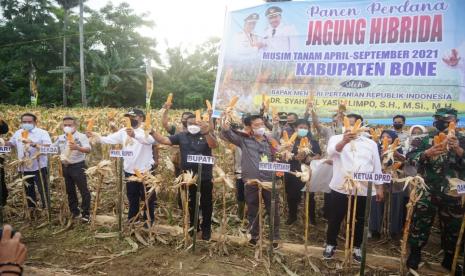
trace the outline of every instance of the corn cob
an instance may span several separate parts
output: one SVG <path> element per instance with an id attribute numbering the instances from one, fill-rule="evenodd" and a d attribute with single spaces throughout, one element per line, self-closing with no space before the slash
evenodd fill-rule
<path id="1" fill-rule="evenodd" d="M 383 152 L 386 152 L 387 151 L 389 146 L 388 137 L 385 136 L 383 139 L 382 143 L 383 147 Z"/>
<path id="2" fill-rule="evenodd" d="M 284 142 L 287 143 L 288 143 L 289 139 L 289 137 L 287 131 L 284 131 L 282 135 L 283 137 Z"/>
<path id="3" fill-rule="evenodd" d="M 296 139 L 298 134 L 296 133 L 298 132 L 294 132 L 292 136 L 291 136 L 289 140 L 289 144 L 293 144 L 294 143 Z"/>
<path id="4" fill-rule="evenodd" d="M 143 178 L 143 174 L 137 169 L 136 170 L 135 168 L 134 173 L 138 178 Z"/>
<path id="5" fill-rule="evenodd" d="M 200 110 L 196 110 L 195 113 L 196 118 L 196 122 L 200 122 L 201 120 L 201 115 Z"/>
<path id="6" fill-rule="evenodd" d="M 75 141 L 73 135 L 71 133 L 67 133 L 66 136 L 66 140 L 67 138 L 68 143 L 74 143 Z"/>
<path id="7" fill-rule="evenodd" d="M 166 102 L 167 105 L 171 105 L 172 103 L 173 98 L 173 94 L 171 93 L 169 93 L 167 97 Z"/>
<path id="8" fill-rule="evenodd" d="M 128 117 L 124 117 L 125 122 L 125 126 L 127 129 L 132 128 L 130 118 Z"/>
<path id="9" fill-rule="evenodd" d="M 229 108 L 234 108 L 237 103 L 239 99 L 239 97 L 237 96 L 233 96 L 228 105 Z"/>
<path id="10" fill-rule="evenodd" d="M 23 130 L 21 134 L 22 138 L 22 139 L 27 140 L 29 137 L 29 132 L 27 130 Z"/>
<path id="11" fill-rule="evenodd" d="M 343 120 L 343 123 L 345 130 L 346 131 L 351 129 L 350 124 L 349 118 L 345 116 Z"/>
<path id="12" fill-rule="evenodd" d="M 150 130 L 151 128 L 151 115 L 149 110 L 146 115 L 146 120 L 145 118 L 144 126 L 145 130 Z"/>
<path id="13" fill-rule="evenodd" d="M 357 119 L 357 120 L 354 125 L 351 131 L 353 132 L 351 133 L 357 133 L 360 129 L 362 123 L 360 119 Z"/>
<path id="14" fill-rule="evenodd" d="M 206 100 L 207 111 L 208 111 L 212 110 L 212 106 L 209 100 Z"/>
<path id="15" fill-rule="evenodd" d="M 89 119 L 88 122 L 86 129 L 87 132 L 92 132 L 94 124 L 94 120 L 93 119 Z"/>
<path id="16" fill-rule="evenodd" d="M 395 171 L 396 171 L 401 167 L 402 163 L 400 162 L 395 162 L 392 166 L 392 170 Z"/>
<path id="17" fill-rule="evenodd" d="M 448 137 L 451 137 L 456 135 L 456 123 L 453 121 L 449 123 L 448 130 Z"/>

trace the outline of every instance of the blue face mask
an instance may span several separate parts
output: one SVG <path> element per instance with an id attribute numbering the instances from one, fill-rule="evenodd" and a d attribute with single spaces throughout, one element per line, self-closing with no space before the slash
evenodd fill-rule
<path id="1" fill-rule="evenodd" d="M 22 125 L 21 123 L 21 128 L 24 130 L 29 131 L 33 129 L 34 127 L 34 125 L 32 124 L 27 123 L 23 123 Z"/>
<path id="2" fill-rule="evenodd" d="M 308 129 L 298 129 L 297 132 L 299 137 L 303 137 L 307 136 L 308 132 Z"/>

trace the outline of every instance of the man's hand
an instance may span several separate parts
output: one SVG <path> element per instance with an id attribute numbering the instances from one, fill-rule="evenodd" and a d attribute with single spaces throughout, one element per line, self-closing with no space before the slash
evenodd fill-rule
<path id="1" fill-rule="evenodd" d="M 20 265 L 24 264 L 26 258 L 27 250 L 24 244 L 20 242 L 21 236 L 20 232 L 16 232 L 14 236 L 11 238 L 12 232 L 12 227 L 9 225 L 5 225 L 3 228 L 3 232 L 2 237 L 0 243 L 0 263 L 15 263 Z"/>
<path id="2" fill-rule="evenodd" d="M 69 145 L 68 145 L 71 150 L 75 150 L 79 151 L 80 150 L 80 146 L 73 142 L 70 142 Z"/>
<path id="3" fill-rule="evenodd" d="M 135 137 L 135 133 L 133 128 L 126 128 L 126 131 L 128 136 L 133 138 Z"/>
<path id="4" fill-rule="evenodd" d="M 351 141 L 356 139 L 357 138 L 357 134 L 356 133 L 352 133 L 350 130 L 346 130 L 346 131 L 343 136 L 343 140 L 342 141 L 346 144 L 350 143 Z"/>
<path id="5" fill-rule="evenodd" d="M 89 138 L 93 137 L 93 133 L 90 131 L 86 131 L 85 133 L 88 138 Z"/>
<path id="6" fill-rule="evenodd" d="M 380 202 L 384 201 L 384 192 L 383 185 L 377 185 L 375 186 L 376 192 L 376 202 Z"/>
<path id="7" fill-rule="evenodd" d="M 172 104 L 170 103 L 165 103 L 163 106 L 163 107 L 165 110 L 169 110 L 172 106 Z"/>
<path id="8" fill-rule="evenodd" d="M 424 156 L 429 159 L 430 159 L 437 156 L 444 154 L 447 150 L 442 144 L 437 144 L 439 145 L 435 145 L 428 149 L 424 152 Z"/>
<path id="9" fill-rule="evenodd" d="M 230 128 L 230 123 L 226 121 L 228 120 L 224 120 L 225 113 L 223 112 L 220 118 L 220 119 L 222 122 L 221 128 L 224 130 L 229 130 Z"/>
<path id="10" fill-rule="evenodd" d="M 447 138 L 447 143 L 449 148 L 455 151 L 459 146 L 459 142 L 456 136 L 452 136 Z"/>
<path id="11" fill-rule="evenodd" d="M 210 126 L 209 122 L 201 121 L 196 123 L 200 124 L 199 125 L 201 129 L 200 131 L 202 135 L 205 135 L 209 133 L 210 131 Z"/>

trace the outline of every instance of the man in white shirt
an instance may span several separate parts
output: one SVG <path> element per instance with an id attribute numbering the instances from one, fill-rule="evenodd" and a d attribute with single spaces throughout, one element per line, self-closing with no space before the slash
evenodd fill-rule
<path id="1" fill-rule="evenodd" d="M 265 14 L 268 20 L 269 24 L 265 31 L 265 36 L 263 41 L 266 46 L 264 49 L 267 52 L 273 52 L 292 51 L 293 47 L 294 41 L 298 35 L 295 27 L 291 25 L 287 25 L 282 23 L 282 9 L 276 6 L 272 6 L 266 10 Z"/>
<path id="2" fill-rule="evenodd" d="M 132 128 L 123 128 L 114 133 L 104 137 L 99 137 L 99 142 L 103 144 L 122 144 L 122 151 L 132 152 L 132 156 L 123 156 L 124 163 L 123 166 L 126 178 L 135 174 L 135 170 L 139 170 L 142 174 L 152 170 L 155 162 L 153 158 L 152 145 L 156 143 L 151 135 L 146 135 L 141 126 L 145 119 L 145 115 L 143 111 L 138 109 L 131 109 L 125 116 L 130 118 Z M 129 203 L 128 221 L 135 217 L 139 211 L 140 200 L 145 200 L 145 196 L 146 190 L 143 183 L 139 182 L 129 181 L 126 184 L 127 195 Z M 148 200 L 150 220 L 153 224 L 154 218 L 156 195 L 152 194 Z M 92 133 L 88 132 L 86 136 L 91 137 Z M 144 211 L 144 220 L 148 217 Z"/>
<path id="3" fill-rule="evenodd" d="M 265 46 L 260 37 L 254 32 L 256 24 L 259 19 L 259 15 L 257 13 L 253 13 L 244 18 L 244 26 L 241 32 L 236 33 L 234 37 L 234 48 L 235 58 L 242 60 L 253 60 L 258 58 L 259 54 L 258 50 Z"/>
<path id="4" fill-rule="evenodd" d="M 68 204 L 71 212 L 74 218 L 81 218 L 82 221 L 89 222 L 91 195 L 88 188 L 87 182 L 87 178 L 85 173 L 86 167 L 85 161 L 87 153 L 90 153 L 91 147 L 88 139 L 86 135 L 77 131 L 76 119 L 70 116 L 65 116 L 63 119 L 63 130 L 65 134 L 59 136 L 54 144 L 59 148 L 62 165 L 63 176 L 65 181 L 66 190 L 68 197 Z M 81 210 L 78 209 L 78 200 L 76 192 L 76 185 L 79 190 L 82 198 Z"/>
<path id="5" fill-rule="evenodd" d="M 333 162 L 333 176 L 329 186 L 331 189 L 331 198 L 330 202 L 332 211 L 329 218 L 328 223 L 326 242 L 326 247 L 323 255 L 325 259 L 332 259 L 337 245 L 337 237 L 339 233 L 340 225 L 347 212 L 348 204 L 348 192 L 343 187 L 345 177 L 355 172 L 370 173 L 381 173 L 381 166 L 378 148 L 375 142 L 368 138 L 351 132 L 349 129 L 344 134 L 332 136 L 327 147 L 328 156 Z M 353 257 L 356 262 L 361 262 L 361 252 L 360 248 L 363 237 L 363 230 L 367 190 L 366 184 L 360 183 L 361 188 L 358 193 L 357 202 Z M 381 201 L 383 198 L 382 182 L 374 182 L 375 187 L 372 196 L 376 196 L 376 201 Z M 349 117 L 352 127 L 357 119 L 363 120 L 361 115 L 351 114 L 346 117 Z M 354 196 L 352 196 L 352 202 L 354 202 Z"/>
<path id="6" fill-rule="evenodd" d="M 23 161 L 18 170 L 24 175 L 32 175 L 35 176 L 26 180 L 28 184 L 26 188 L 27 202 L 29 208 L 36 208 L 36 196 L 35 187 L 36 185 L 40 195 L 42 206 L 42 208 L 46 208 L 50 202 L 48 187 L 48 176 L 47 166 L 48 162 L 47 155 L 43 154 L 40 154 L 40 145 L 51 145 L 51 139 L 48 132 L 35 126 L 37 123 L 37 117 L 31 113 L 25 113 L 21 115 L 21 129 L 17 130 L 7 144 L 5 145 L 15 147 L 17 150 L 18 159 Z"/>

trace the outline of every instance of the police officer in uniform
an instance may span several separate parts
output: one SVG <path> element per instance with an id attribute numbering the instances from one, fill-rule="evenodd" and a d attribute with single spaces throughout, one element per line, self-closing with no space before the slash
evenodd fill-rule
<path id="1" fill-rule="evenodd" d="M 453 136 L 447 138 L 447 147 L 439 145 L 433 145 L 433 138 L 440 133 L 448 133 L 449 123 L 457 121 L 457 110 L 450 108 L 439 108 L 434 115 L 435 120 L 434 125 L 437 130 L 422 139 L 417 148 L 408 153 L 407 157 L 410 163 L 416 165 L 419 173 L 424 179 L 429 189 L 425 191 L 415 207 L 410 233 L 408 241 L 410 246 L 410 253 L 407 263 L 408 267 L 416 270 L 421 260 L 421 249 L 426 245 L 436 213 L 438 214 L 440 222 L 441 238 L 441 245 L 444 252 L 444 257 L 441 264 L 446 269 L 451 270 L 454 251 L 460 228 L 463 214 L 463 210 L 460 198 L 449 195 L 450 188 L 448 179 L 455 178 L 465 179 L 465 157 L 464 153 L 465 145 L 465 137 L 457 133 Z M 462 275 L 462 268 L 458 266 L 456 275 Z"/>

